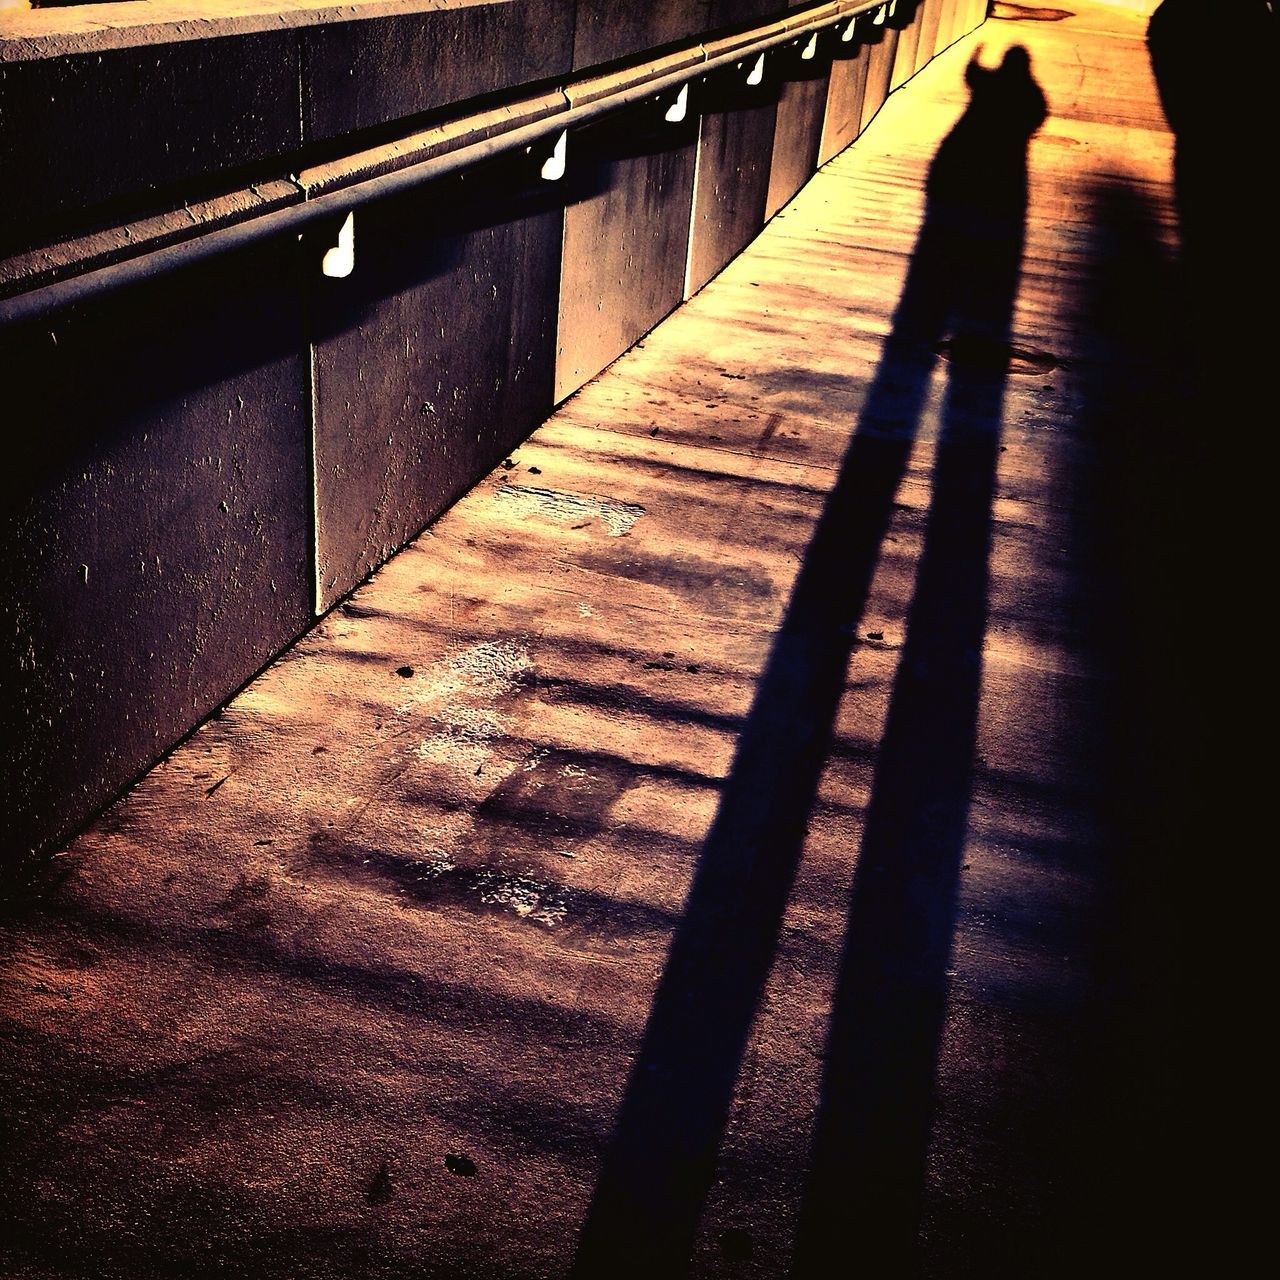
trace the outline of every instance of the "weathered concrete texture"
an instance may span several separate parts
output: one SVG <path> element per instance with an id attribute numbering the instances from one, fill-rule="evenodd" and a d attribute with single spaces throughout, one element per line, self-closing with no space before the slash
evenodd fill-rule
<path id="1" fill-rule="evenodd" d="M 88 271 L 225 226 L 302 201 L 303 193 L 293 180 L 262 181 L 206 200 L 194 200 L 181 207 L 78 235 L 73 235 L 42 244 L 37 248 L 0 259 L 0 291 L 8 295 L 35 288 L 72 273 Z"/>
<path id="2" fill-rule="evenodd" d="M 935 55 L 944 51 L 956 39 L 965 34 L 960 25 L 962 0 L 939 0 L 937 7 L 938 11 L 938 20 L 934 51 Z"/>
<path id="3" fill-rule="evenodd" d="M 917 71 L 925 66 L 942 47 L 939 43 L 940 29 L 943 7 L 946 0 L 923 0 L 917 20 L 920 26 L 920 36 L 917 48 L 916 65 Z"/>
<path id="4" fill-rule="evenodd" d="M 117 48 L 154 46 L 268 31 L 279 31 L 343 21 L 466 8 L 479 4 L 506 3 L 510 0 L 360 0 L 356 3 L 337 4 L 320 0 L 186 0 L 107 0 L 97 4 L 67 3 L 26 12 L 7 10 L 0 36 L 0 61 L 16 61 L 88 52 L 96 54 Z"/>
<path id="5" fill-rule="evenodd" d="M 537 161 L 523 154 L 361 209 L 355 219 L 356 270 L 347 279 L 322 277 L 317 256 L 309 285 L 313 299 L 315 458 L 319 601 L 322 609 L 333 603 L 429 522 L 551 413 L 563 208 L 559 187 L 540 180 Z"/>
<path id="6" fill-rule="evenodd" d="M 731 68 L 711 76 L 692 99 L 691 106 L 701 120 L 687 287 L 690 293 L 701 287 L 756 236 L 764 222 L 778 97 L 777 85 L 771 82 L 751 87 L 741 69 Z"/>
<path id="7" fill-rule="evenodd" d="M 297 40 L 293 33 L 282 32 L 163 46 L 163 50 L 127 49 L 0 65 L 0 171 L 6 175 L 6 197 L 0 204 L 0 251 L 9 252 L 52 241 L 61 229 L 86 227 L 124 207 L 152 208 L 205 198 L 231 185 L 227 173 L 250 177 L 278 176 L 274 160 L 295 150 L 301 141 L 297 96 L 299 70 Z"/>
<path id="8" fill-rule="evenodd" d="M 574 69 L 583 69 L 631 56 L 647 49 L 694 38 L 705 32 L 758 20 L 788 10 L 788 0 L 577 0 Z"/>
<path id="9" fill-rule="evenodd" d="M 897 89 L 915 74 L 922 27 L 922 0 L 906 0 L 906 4 L 900 2 L 896 16 L 888 20 L 897 27 L 899 33 L 890 83 L 890 90 Z"/>
<path id="10" fill-rule="evenodd" d="M 770 57 L 766 73 L 780 85 L 769 184 L 766 200 L 766 216 L 770 217 L 791 199 L 810 177 L 817 166 L 831 66 L 830 38 L 819 42 L 815 57 L 807 60 L 801 59 L 801 46 L 789 44 Z"/>
<path id="11" fill-rule="evenodd" d="M 529 83 L 566 77 L 570 70 L 574 37 L 573 6 L 554 0 L 509 0 L 501 3 L 312 27 L 301 33 L 305 72 L 303 103 L 306 141 L 326 141 L 354 131 L 392 124 L 404 118 L 458 104 L 461 112 L 469 99 Z"/>
<path id="12" fill-rule="evenodd" d="M 691 217 L 698 121 L 690 116 L 675 124 L 664 121 L 662 104 L 645 104 L 571 131 L 568 140 L 568 172 L 564 182 L 566 202 L 557 345 L 555 400 L 564 399 L 627 349 L 683 299 Z"/>
<path id="13" fill-rule="evenodd" d="M 942 29 L 945 33 L 947 45 L 960 38 L 984 21 L 989 5 L 987 0 L 946 0 Z"/>
<path id="14" fill-rule="evenodd" d="M 39 845 L 64 837 L 305 628 L 309 614 L 309 497 L 301 322 L 289 244 L 226 259 L 153 286 L 119 293 L 51 323 L 4 334 L 8 454 L 4 477 L 0 620 L 6 733 L 0 765 L 7 868 Z"/>
<path id="15" fill-rule="evenodd" d="M 1021 112 L 1003 161 L 960 188 L 1006 214 L 985 250 L 939 255 L 935 158 L 967 109 L 970 39 L 935 61 L 689 305 L 564 406 L 532 439 L 78 840 L 3 925 L 1 1104 L 11 1135 L 0 1156 L 0 1267 L 19 1280 L 216 1276 L 221 1280 L 565 1277 L 591 1240 L 580 1274 L 659 1277 L 906 1276 L 1057 1280 L 1102 1270 L 1170 1274 L 1187 1232 L 1142 1211 L 1155 1164 L 1139 1114 L 1158 1072 L 1126 1074 L 1123 945 L 1136 921 L 1114 879 L 1148 887 L 1110 826 L 1111 799 L 1136 766 L 1117 744 L 1129 704 L 1110 663 L 1127 593 L 1110 576 L 1132 553 L 1116 520 L 1167 439 L 1179 368 L 1165 343 L 1173 286 L 1171 148 L 1147 68 L 1141 23 L 1077 0 L 1075 18 L 984 26 L 985 63 L 1024 43 L 1051 112 L 1019 160 L 1039 107 L 1016 58 L 976 83 L 1008 87 Z M 923 300 L 1001 300 L 995 334 L 940 333 L 916 305 Z M 1165 642 L 1185 664 L 1185 630 Z"/>
<path id="16" fill-rule="evenodd" d="M 859 135 L 870 60 L 869 48 L 862 40 L 856 38 L 853 42 L 837 44 L 834 48 L 818 163 L 823 164 L 851 144 Z"/>
<path id="17" fill-rule="evenodd" d="M 899 32 L 892 28 L 881 26 L 871 28 L 868 34 L 868 62 L 867 83 L 864 91 L 861 118 L 861 128 L 865 129 L 881 108 L 887 99 Z"/>
<path id="18" fill-rule="evenodd" d="M 689 0 L 600 0 L 582 0 L 576 7 L 576 34 L 574 52 L 574 69 L 583 69 L 626 57 L 639 51 L 684 39 L 698 32 L 705 6 Z"/>

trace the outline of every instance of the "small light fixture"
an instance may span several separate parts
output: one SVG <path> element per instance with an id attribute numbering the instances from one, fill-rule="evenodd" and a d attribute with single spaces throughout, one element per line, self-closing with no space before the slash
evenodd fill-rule
<path id="1" fill-rule="evenodd" d="M 565 175 L 567 164 L 567 130 L 561 130 L 550 156 L 546 159 L 541 168 L 541 177 L 545 180 L 551 182 L 560 180 Z"/>
<path id="2" fill-rule="evenodd" d="M 350 211 L 339 230 L 336 245 L 327 250 L 322 261 L 322 274 L 330 278 L 347 278 L 352 274 L 354 266 L 354 211 Z"/>
<path id="3" fill-rule="evenodd" d="M 686 82 L 680 89 L 675 99 L 667 108 L 664 114 L 665 120 L 670 123 L 680 123 L 686 118 L 688 106 L 689 86 Z"/>

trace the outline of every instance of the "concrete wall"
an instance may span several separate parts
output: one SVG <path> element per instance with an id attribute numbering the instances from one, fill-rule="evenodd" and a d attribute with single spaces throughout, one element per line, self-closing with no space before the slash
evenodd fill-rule
<path id="1" fill-rule="evenodd" d="M 753 239 L 764 225 L 773 154 L 779 90 L 777 78 L 770 78 L 759 86 L 749 86 L 740 69 L 732 67 L 714 75 L 701 85 L 692 105 L 700 121 L 698 177 L 693 214 L 687 292 L 701 288 Z"/>
<path id="2" fill-rule="evenodd" d="M 3 691 L 0 806 L 10 858 L 63 836 L 192 727 L 306 627 L 311 613 L 306 361 L 301 301 L 289 246 L 274 242 L 121 295 L 110 295 L 42 324 L 0 330 L 0 367 L 5 370 L 6 465 L 0 507 L 0 687 Z"/>
<path id="3" fill-rule="evenodd" d="M 318 607 L 332 606 L 530 433 L 552 411 L 563 208 L 561 191 L 538 179 L 536 168 L 521 152 L 514 157 L 383 200 L 358 214 L 358 268 L 346 279 L 327 279 L 318 269 L 321 243 L 308 263 L 307 279 L 313 322 L 315 462 Z"/>
<path id="4" fill-rule="evenodd" d="M 705 32 L 747 25 L 807 2 L 804 0 L 722 0 L 577 0 L 574 68 L 581 69 L 607 63 L 652 49 L 692 39 Z"/>
<path id="5" fill-rule="evenodd" d="M 11 867 L 64 839 L 528 435 L 555 407 L 721 269 L 824 160 L 855 140 L 890 85 L 981 18 L 974 0 L 929 0 L 904 30 L 861 24 L 855 43 L 828 32 L 808 60 L 793 43 L 769 53 L 759 85 L 737 66 L 692 80 L 687 118 L 665 121 L 666 100 L 641 102 L 570 130 L 565 179 L 549 184 L 538 175 L 543 153 L 523 150 L 358 209 L 352 275 L 331 279 L 319 270 L 338 225 L 276 238 L 0 331 L 12 465 L 3 474 L 0 577 L 0 810 L 6 818 L 0 861 Z M 85 245 L 129 254 L 142 234 L 203 234 L 210 209 L 234 214 L 303 200 L 296 176 L 357 153 L 391 157 L 414 130 L 557 87 L 592 66 L 621 67 L 651 51 L 778 17 L 785 0 L 431 0 L 403 0 L 338 11 L 287 9 L 225 24 L 92 25 L 71 9 L 20 14 L 0 27 L 0 165 L 19 196 L 2 204 L 0 297 L 90 262 Z"/>
<path id="6" fill-rule="evenodd" d="M 769 186 L 766 199 L 766 216 L 771 217 L 795 195 L 816 169 L 827 98 L 832 60 L 832 45 L 830 39 L 822 39 L 811 58 L 802 58 L 802 48 L 787 46 L 770 61 L 768 73 L 778 86 L 778 103 Z"/>
<path id="7" fill-rule="evenodd" d="M 573 163 L 565 189 L 564 254 L 559 301 L 556 400 L 564 399 L 626 350 L 683 300 L 688 251 L 698 129 L 696 116 L 674 125 L 664 121 L 660 103 L 631 108 L 569 134 Z"/>

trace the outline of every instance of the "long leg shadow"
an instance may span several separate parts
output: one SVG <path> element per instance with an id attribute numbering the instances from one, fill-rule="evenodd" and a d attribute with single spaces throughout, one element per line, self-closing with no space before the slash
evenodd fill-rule
<path id="1" fill-rule="evenodd" d="M 976 91 L 968 116 L 944 143 L 931 173 L 929 213 L 921 242 L 930 241 L 924 290 L 941 301 L 939 321 L 951 335 L 949 387 L 935 462 L 932 499 L 902 655 L 879 755 L 853 887 L 842 963 L 832 1014 L 808 1189 L 801 1215 L 793 1274 L 825 1274 L 834 1251 L 856 1242 L 858 1259 L 875 1274 L 907 1275 L 917 1233 L 958 882 L 969 811 L 986 624 L 989 547 L 1011 322 L 1021 262 L 1026 200 L 1025 143 L 1046 114 L 1022 50 L 1006 57 L 1000 103 Z"/>
<path id="2" fill-rule="evenodd" d="M 848 1135 L 868 1130 L 866 1108 L 848 1105 L 852 1090 L 899 1094 L 861 1161 L 870 1180 L 874 1161 L 904 1162 L 887 1150 L 900 1140 L 913 1148 L 912 1168 L 922 1160 L 915 1134 L 931 1078 L 959 854 L 967 803 L 985 601 L 986 545 L 1011 308 L 1021 259 L 1027 141 L 1045 113 L 1024 49 L 1014 49 L 994 71 L 970 65 L 971 102 L 931 165 L 925 219 L 890 335 L 858 426 L 811 541 L 755 698 L 670 952 L 584 1227 L 574 1267 L 575 1277 L 678 1275 L 685 1271 L 756 1007 L 765 984 L 846 678 L 846 669 L 938 351 L 947 332 L 953 372 L 928 537 L 900 680 L 881 756 L 851 917 L 854 934 L 845 963 L 832 1033 L 814 1184 L 804 1220 L 806 1237 L 818 1242 L 845 1171 L 840 1153 Z M 885 1045 L 895 1066 L 887 1072 L 858 1045 Z M 897 1006 L 905 999 L 914 1006 L 906 1019 Z"/>
<path id="3" fill-rule="evenodd" d="M 856 1242 L 857 1257 L 876 1274 L 902 1275 L 913 1247 L 930 1125 L 934 1067 L 944 1011 L 947 969 L 969 807 L 986 622 L 987 569 L 1005 370 L 993 347 L 986 357 L 953 355 L 950 390 L 935 465 L 932 500 L 906 638 L 880 750 L 854 882 L 842 963 L 831 1020 L 810 1179 L 797 1245 L 795 1275 L 825 1274 L 834 1250 Z"/>

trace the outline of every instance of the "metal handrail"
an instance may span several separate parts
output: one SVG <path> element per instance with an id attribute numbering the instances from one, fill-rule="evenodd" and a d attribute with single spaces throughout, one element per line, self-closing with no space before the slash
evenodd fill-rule
<path id="1" fill-rule="evenodd" d="M 832 0 L 816 9 L 775 20 L 738 37 L 695 43 L 682 52 L 702 55 L 670 72 L 643 79 L 644 68 L 670 64 L 672 53 L 612 73 L 608 78 L 617 79 L 632 71 L 635 77 L 616 91 L 574 102 L 575 92 L 599 77 L 585 77 L 560 89 L 566 106 L 533 122 L 313 197 L 257 216 L 31 289 L 0 301 L 0 325 L 27 322 L 82 301 L 278 235 L 297 232 L 313 223 L 341 216 L 366 203 L 409 189 L 522 147 L 532 147 L 573 127 L 640 102 L 666 94 L 723 67 L 745 62 L 802 37 L 881 10 L 891 11 L 899 0 Z"/>

